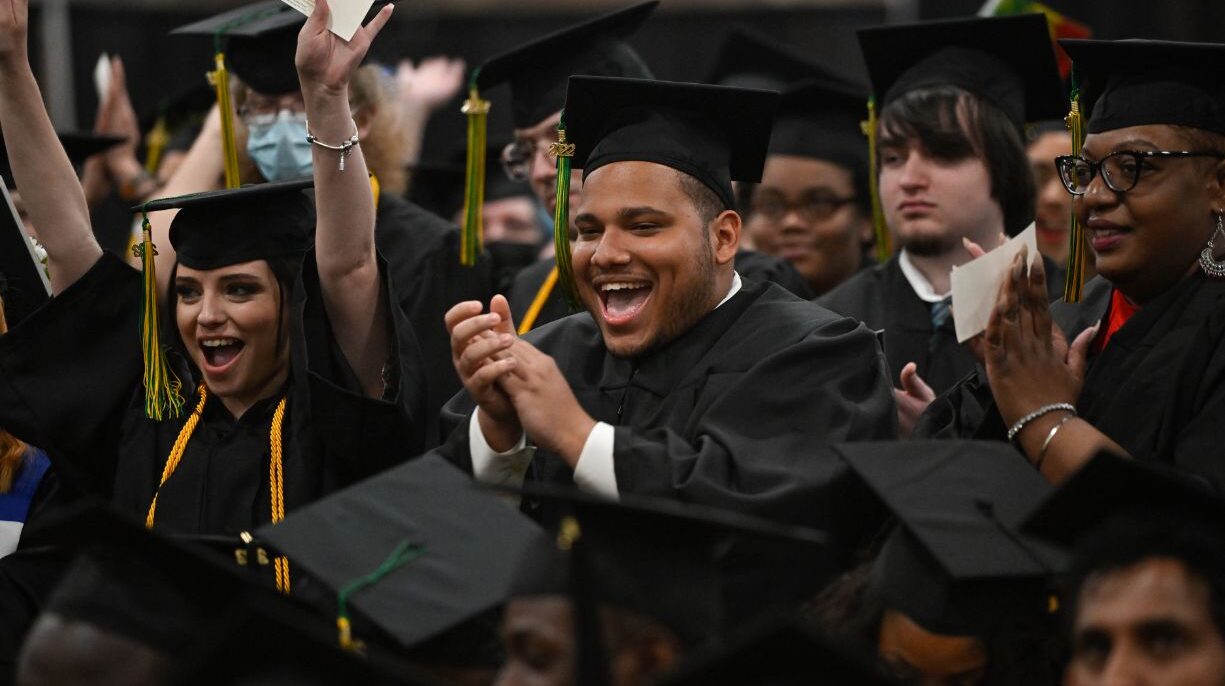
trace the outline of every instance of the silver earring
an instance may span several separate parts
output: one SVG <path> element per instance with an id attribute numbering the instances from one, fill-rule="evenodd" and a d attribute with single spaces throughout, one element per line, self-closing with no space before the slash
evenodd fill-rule
<path id="1" fill-rule="evenodd" d="M 1216 244 L 1217 238 L 1225 234 L 1225 222 L 1221 214 L 1217 214 L 1215 230 L 1207 245 L 1200 254 L 1199 262 L 1201 268 L 1205 275 L 1211 278 L 1220 280 L 1225 279 L 1225 260 L 1219 261 L 1215 258 Z"/>

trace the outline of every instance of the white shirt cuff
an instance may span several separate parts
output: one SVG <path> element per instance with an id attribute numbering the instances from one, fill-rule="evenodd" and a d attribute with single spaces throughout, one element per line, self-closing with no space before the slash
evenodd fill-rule
<path id="1" fill-rule="evenodd" d="M 613 426 L 599 421 L 590 433 L 581 452 L 574 471 L 574 481 L 579 488 L 590 493 L 614 500 L 619 498 L 613 455 L 615 435 Z"/>
<path id="2" fill-rule="evenodd" d="M 469 426 L 469 449 L 475 478 L 482 483 L 518 488 L 522 486 L 527 471 L 534 456 L 535 448 L 526 446 L 526 437 L 521 435 L 515 446 L 504 452 L 496 452 L 489 445 L 481 429 L 478 415 L 479 409 L 472 413 Z"/>

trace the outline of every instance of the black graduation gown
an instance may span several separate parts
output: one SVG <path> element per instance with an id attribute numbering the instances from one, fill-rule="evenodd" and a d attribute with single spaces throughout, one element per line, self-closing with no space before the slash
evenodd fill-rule
<path id="1" fill-rule="evenodd" d="M 441 406 L 460 389 L 461 384 L 452 364 L 450 338 L 445 326 L 444 315 L 451 307 L 463 301 L 476 300 L 487 303 L 494 293 L 494 279 L 487 255 L 481 255 L 473 268 L 460 265 L 460 231 L 453 224 L 399 197 L 384 193 L 379 198 L 375 230 L 376 244 L 387 263 L 400 305 L 411 323 L 421 350 L 428 386 L 426 416 L 432 417 L 427 447 L 437 445 L 436 420 Z"/>
<path id="2" fill-rule="evenodd" d="M 753 250 L 742 249 L 737 252 L 735 259 L 735 269 L 745 279 L 758 282 L 774 282 L 802 299 L 812 299 L 814 294 L 809 284 L 790 262 Z"/>
<path id="3" fill-rule="evenodd" d="M 589 313 L 575 314 L 529 334 L 527 339 L 556 360 L 581 405 L 595 419 L 615 426 L 614 459 L 618 491 L 666 497 L 756 512 L 762 515 L 822 527 L 839 518 L 834 495 L 820 496 L 839 470 L 838 461 L 821 453 L 822 446 L 832 442 L 887 439 L 896 436 L 896 412 L 878 343 L 868 328 L 795 297 L 775 284 L 745 282 L 743 290 L 673 342 L 636 360 L 614 357 L 605 348 L 598 328 Z M 444 416 L 458 426 L 441 450 L 464 469 L 472 470 L 467 428 L 474 404 L 463 392 L 445 407 Z M 572 470 L 556 455 L 538 449 L 528 478 L 557 483 L 572 483 Z M 533 510 L 528 512 L 548 521 L 548 514 Z"/>
<path id="4" fill-rule="evenodd" d="M 1106 348 L 1090 357 L 1084 386 L 1076 404 L 1079 415 L 1138 459 L 1167 463 L 1199 474 L 1225 489 L 1225 463 L 1220 447 L 1225 444 L 1225 316 L 1225 283 L 1208 279 L 1198 271 L 1138 311 L 1114 334 Z M 925 434 L 936 437 L 972 436 L 1005 440 L 1005 430 L 982 374 L 975 374 L 936 400 L 922 419 Z M 1055 303 L 1051 315 L 1070 340 L 1090 326 L 1108 319 L 1113 286 L 1099 276 L 1087 284 L 1080 304 Z"/>
<path id="5" fill-rule="evenodd" d="M 884 348 L 892 383 L 897 387 L 901 370 L 908 362 L 916 362 L 920 376 L 938 393 L 948 389 L 976 368 L 976 362 L 968 349 L 957 342 L 952 318 L 948 317 L 938 329 L 932 325 L 930 305 L 918 297 L 902 272 L 898 258 L 894 256 L 885 263 L 860 272 L 828 293 L 817 299 L 818 303 L 837 313 L 863 321 L 871 329 L 884 331 Z"/>
<path id="6" fill-rule="evenodd" d="M 174 441 L 198 400 L 194 384 L 185 378 L 185 416 L 157 423 L 144 417 L 139 327 L 141 275 L 111 255 L 104 255 L 84 276 L 0 340 L 0 423 L 23 439 L 46 450 L 61 481 L 72 493 L 100 496 L 131 517 L 143 522 Z M 358 391 L 356 379 L 335 342 L 324 310 L 312 253 L 307 255 L 293 298 L 290 321 L 291 369 L 285 390 L 288 398 L 283 434 L 285 505 L 288 511 L 382 470 L 417 453 L 424 444 L 425 424 L 422 364 L 410 325 L 396 308 L 390 308 L 388 330 L 393 337 L 391 397 L 371 400 Z M 271 418 L 278 398 L 261 401 L 236 422 L 212 396 L 177 468 L 158 495 L 156 528 L 174 534 L 235 536 L 270 521 L 269 467 Z M 395 288 L 388 282 L 388 302 L 397 302 Z"/>

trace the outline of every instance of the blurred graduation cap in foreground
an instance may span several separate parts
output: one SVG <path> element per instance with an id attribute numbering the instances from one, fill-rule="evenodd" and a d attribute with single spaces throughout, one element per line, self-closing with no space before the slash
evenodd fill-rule
<path id="1" fill-rule="evenodd" d="M 339 618 L 364 640 L 383 634 L 401 648 L 411 648 L 501 604 L 510 592 L 513 572 L 521 558 L 542 535 L 538 527 L 493 494 L 479 490 L 469 477 L 441 458 L 426 455 L 297 510 L 280 523 L 257 530 L 257 537 L 289 557 L 298 571 L 304 571 L 336 595 Z"/>
<path id="2" fill-rule="evenodd" d="M 1197 476 L 1165 465 L 1140 461 L 1103 452 L 1093 458 L 1033 508 L 1024 519 L 1022 531 L 1067 548 L 1112 517 L 1156 514 L 1207 523 L 1225 539 L 1225 497 Z"/>
<path id="3" fill-rule="evenodd" d="M 1054 609 L 1051 592 L 1055 577 L 1066 564 L 1062 555 L 1050 546 L 1016 531 L 1020 521 L 1052 488 L 1010 445 L 992 442 L 952 441 L 909 441 L 905 442 L 843 444 L 835 450 L 895 515 L 899 523 L 885 541 L 872 572 L 887 606 L 899 610 L 929 631 L 951 635 L 986 635 L 1027 623 L 1043 621 Z"/>

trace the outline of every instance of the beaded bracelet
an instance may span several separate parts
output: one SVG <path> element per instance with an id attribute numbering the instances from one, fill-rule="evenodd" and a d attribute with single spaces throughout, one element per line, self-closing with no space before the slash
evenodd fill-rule
<path id="1" fill-rule="evenodd" d="M 1007 438 L 1010 443 L 1014 442 L 1016 437 L 1024 428 L 1027 424 L 1040 417 L 1051 412 L 1062 410 L 1070 412 L 1075 417 L 1077 413 L 1075 407 L 1069 403 L 1056 403 L 1042 406 L 1019 419 L 1008 431 Z"/>
<path id="2" fill-rule="evenodd" d="M 309 122 L 306 122 L 307 129 L 306 139 L 308 143 L 330 150 L 339 152 L 339 165 L 338 170 L 342 172 L 345 171 L 345 162 L 348 155 L 351 154 L 352 149 L 358 145 L 360 141 L 356 123 L 354 121 L 355 132 L 351 137 L 339 145 L 330 145 L 322 142 L 309 131 Z"/>

